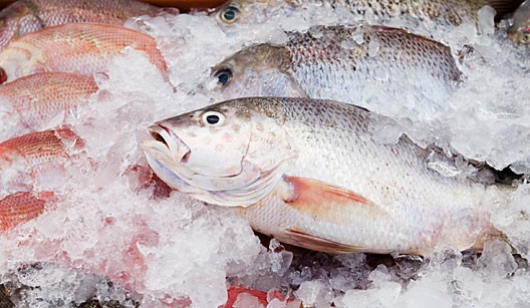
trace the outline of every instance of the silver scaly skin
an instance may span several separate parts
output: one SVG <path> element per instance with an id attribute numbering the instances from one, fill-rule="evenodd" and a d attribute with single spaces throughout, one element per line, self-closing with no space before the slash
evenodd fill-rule
<path id="1" fill-rule="evenodd" d="M 444 107 L 447 100 L 454 92 L 461 75 L 449 48 L 443 44 L 394 28 L 364 25 L 360 26 L 313 27 L 306 33 L 289 33 L 290 41 L 282 46 L 263 44 L 249 47 L 224 60 L 212 69 L 212 76 L 218 80 L 218 85 L 214 90 L 222 93 L 223 100 L 248 96 L 269 96 L 302 97 L 329 99 L 356 104 L 373 109 L 378 100 L 394 100 L 396 108 L 414 108 L 418 105 L 423 106 L 422 112 L 435 115 L 437 110 Z"/>
<path id="2" fill-rule="evenodd" d="M 390 19 L 397 18 L 408 21 L 413 25 L 419 25 L 427 21 L 434 22 L 443 26 L 453 26 L 468 22 L 477 24 L 478 20 L 477 11 L 487 5 L 492 6 L 497 11 L 497 15 L 501 16 L 515 9 L 522 0 L 434 0 L 428 1 L 406 0 L 311 0 L 231 0 L 216 10 L 213 14 L 222 24 L 228 25 L 237 24 L 248 25 L 265 22 L 273 15 L 288 16 L 294 11 L 299 11 L 308 6 L 317 6 L 323 9 L 349 11 L 355 21 L 372 19 L 379 24 L 384 24 Z"/>
<path id="3" fill-rule="evenodd" d="M 276 238 L 283 242 L 315 250 L 334 253 L 364 252 L 379 253 L 397 252 L 430 256 L 438 246 L 455 250 L 482 249 L 484 241 L 501 235 L 488 220 L 491 211 L 505 207 L 512 199 L 514 187 L 496 185 L 486 186 L 465 177 L 445 177 L 428 167 L 426 160 L 429 152 L 415 145 L 404 135 L 397 144 L 382 144 L 373 137 L 374 124 L 383 118 L 357 106 L 337 102 L 294 98 L 245 98 L 225 102 L 158 122 L 150 128 L 152 139 L 144 140 L 141 145 L 154 172 L 169 185 L 200 200 L 221 206 L 248 219 L 253 229 Z"/>

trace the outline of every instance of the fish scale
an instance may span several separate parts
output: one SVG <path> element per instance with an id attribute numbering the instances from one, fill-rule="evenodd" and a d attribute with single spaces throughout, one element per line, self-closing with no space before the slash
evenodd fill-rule
<path id="1" fill-rule="evenodd" d="M 60 123 L 71 114 L 75 113 L 77 106 L 87 103 L 90 96 L 98 90 L 98 86 L 92 77 L 67 73 L 43 73 L 26 76 L 0 86 L 0 111 L 0 119 L 3 119 L 3 129 L 0 135 L 5 138 L 12 138 L 23 127 L 34 131 L 49 128 Z M 60 115 L 62 119 L 55 119 Z"/>
<path id="2" fill-rule="evenodd" d="M 256 231 L 272 236 L 286 243 L 321 251 L 335 253 L 360 252 L 385 253 L 396 252 L 430 256 L 438 246 L 459 250 L 481 250 L 485 240 L 500 236 L 489 220 L 490 212 L 506 206 L 513 199 L 514 188 L 510 186 L 482 184 L 464 176 L 446 177 L 429 168 L 426 159 L 430 152 L 419 147 L 403 135 L 397 144 L 386 144 L 374 138 L 374 124 L 383 121 L 383 117 L 353 105 L 329 101 L 294 98 L 244 98 L 225 102 L 155 123 L 151 128 L 152 138 L 141 143 L 150 165 L 158 176 L 170 186 L 201 200 L 221 206 L 245 218 Z M 252 166 L 229 176 L 215 170 L 223 170 L 224 162 L 215 160 L 210 157 L 225 157 L 224 151 L 216 148 L 216 135 L 246 135 L 250 132 L 252 139 L 235 138 L 228 144 L 230 149 L 248 149 L 241 158 L 232 150 L 233 160 Z M 221 124 L 205 125 L 202 114 L 220 113 L 226 117 Z M 216 186 L 209 188 L 201 184 L 205 176 Z M 190 176 L 185 168 L 191 169 L 202 178 Z M 239 182 L 239 187 L 233 186 L 234 180 L 247 179 Z M 258 169 L 259 176 L 247 177 Z M 238 126 L 238 133 L 233 128 L 234 124 Z"/>
<path id="3" fill-rule="evenodd" d="M 406 0 L 311 0 L 304 1 L 288 0 L 269 0 L 263 1 L 241 0 L 231 0 L 216 10 L 215 16 L 222 22 L 228 25 L 236 24 L 247 25 L 262 22 L 269 19 L 273 15 L 278 15 L 284 17 L 289 16 L 293 11 L 301 11 L 310 6 L 316 7 L 320 10 L 329 9 L 333 11 L 348 11 L 352 16 L 352 20 L 361 20 L 383 24 L 392 19 L 398 19 L 406 21 L 410 28 L 414 29 L 429 22 L 448 28 L 467 22 L 469 23 L 478 24 L 478 17 L 477 13 L 482 7 L 489 5 L 495 9 L 499 18 L 513 11 L 524 0 L 432 0 L 428 1 Z"/>
<path id="4" fill-rule="evenodd" d="M 153 38 L 146 34 L 126 28 L 111 25 L 90 23 L 74 23 L 45 28 L 39 31 L 25 35 L 11 42 L 0 54 L 0 66 L 5 72 L 8 82 L 20 77 L 37 73 L 48 72 L 68 72 L 86 75 L 91 75 L 98 72 L 104 72 L 106 67 L 114 57 L 122 54 L 128 48 L 143 51 L 148 59 L 158 68 L 167 79 L 167 65 Z"/>
<path id="5" fill-rule="evenodd" d="M 90 1 L 76 0 L 19 0 L 4 9 L 0 14 L 0 50 L 4 48 L 12 39 L 43 28 L 68 23 L 89 22 L 121 25 L 129 18 L 136 16 L 146 15 L 155 16 L 166 10 L 138 1 L 120 0 L 94 0 Z M 175 8 L 173 12 L 179 12 Z"/>
<path id="6" fill-rule="evenodd" d="M 336 100 L 374 109 L 374 100 L 386 100 L 391 99 L 397 102 L 392 108 L 421 108 L 428 115 L 436 116 L 437 111 L 445 107 L 446 102 L 454 92 L 461 78 L 461 74 L 449 48 L 443 44 L 394 28 L 364 25 L 358 26 L 312 27 L 307 33 L 290 33 L 288 42 L 284 45 L 261 44 L 247 48 L 222 61 L 212 69 L 212 75 L 220 80 L 215 90 L 221 92 L 224 99 L 251 96 L 272 96 L 305 97 Z M 229 76 L 228 82 L 221 82 L 225 76 Z"/>

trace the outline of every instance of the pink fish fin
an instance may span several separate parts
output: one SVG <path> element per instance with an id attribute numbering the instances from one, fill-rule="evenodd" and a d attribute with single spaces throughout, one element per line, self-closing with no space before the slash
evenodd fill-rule
<path id="1" fill-rule="evenodd" d="M 346 189 L 332 185 L 313 179 L 298 177 L 294 177 L 286 176 L 285 179 L 290 185 L 290 194 L 283 200 L 293 206 L 311 207 L 326 208 L 325 204 L 348 205 L 353 203 L 357 205 L 361 204 L 369 206 L 375 206 L 375 204 L 361 195 Z"/>
<path id="2" fill-rule="evenodd" d="M 360 247 L 347 245 L 343 244 L 333 241 L 322 238 L 317 237 L 303 232 L 296 229 L 288 229 L 284 231 L 286 235 L 292 243 L 304 248 L 311 250 L 319 251 L 329 253 L 346 253 L 367 252 L 372 250 L 365 247 Z"/>
<path id="3" fill-rule="evenodd" d="M 496 19 L 500 19 L 500 18 L 509 13 L 511 13 L 518 8 L 521 3 L 525 1 L 523 0 L 489 0 L 484 3 L 492 7 L 496 12 Z"/>

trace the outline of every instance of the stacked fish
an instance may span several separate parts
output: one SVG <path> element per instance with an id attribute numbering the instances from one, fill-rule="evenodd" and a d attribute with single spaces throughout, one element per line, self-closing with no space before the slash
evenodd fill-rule
<path id="1" fill-rule="evenodd" d="M 398 111 L 425 101 L 432 119 L 463 80 L 451 48 L 439 42 L 414 33 L 415 27 L 431 23 L 449 28 L 467 22 L 479 24 L 477 13 L 484 5 L 493 6 L 499 18 L 517 8 L 508 32 L 510 39 L 521 44 L 529 44 L 529 3 L 518 1 L 434 1 L 420 5 L 413 1 L 241 1 L 233 0 L 211 14 L 225 27 L 262 22 L 271 6 L 281 15 L 313 5 L 326 5 L 347 11 L 358 20 L 375 20 L 377 24 L 358 23 L 312 27 L 308 32 L 288 32 L 285 44 L 264 43 L 245 48 L 212 68 L 212 76 L 217 82 L 216 89 L 227 101 L 157 122 L 148 129 L 152 138 L 141 143 L 150 167 L 165 184 L 198 200 L 224 208 L 230 213 L 246 218 L 255 231 L 274 237 L 284 243 L 329 253 L 403 253 L 429 257 L 441 247 L 458 251 L 483 249 L 485 241 L 504 237 L 489 220 L 490 211 L 508 206 L 513 197 L 515 187 L 496 182 L 483 182 L 471 177 L 447 177 L 428 166 L 427 158 L 439 150 L 420 147 L 404 134 L 396 143 L 384 143 L 376 137 L 375 123 L 393 123 L 392 119 L 366 110 L 377 110 L 381 92 L 394 101 Z M 34 188 L 34 181 L 62 168 L 64 162 L 80 154 L 85 143 L 67 123 L 98 89 L 97 77 L 103 75 L 110 61 L 131 49 L 142 52 L 165 80 L 169 81 L 168 67 L 154 39 L 146 34 L 122 27 L 127 18 L 143 15 L 157 16 L 168 11 L 135 1 L 19 0 L 0 13 L 4 29 L 0 44 L 0 114 L 2 120 L 0 213 L 2 230 L 7 230 L 36 217 L 54 205 L 55 192 Z M 408 21 L 404 29 L 387 26 L 396 17 Z M 242 290 L 230 288 L 229 305 Z M 444 157 L 451 164 L 455 157 Z"/>

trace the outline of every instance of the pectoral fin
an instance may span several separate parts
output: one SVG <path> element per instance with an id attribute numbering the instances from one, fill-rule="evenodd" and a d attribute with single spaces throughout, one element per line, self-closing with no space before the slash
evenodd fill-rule
<path id="1" fill-rule="evenodd" d="M 327 221 L 334 224 L 345 225 L 351 224 L 356 219 L 373 220 L 384 219 L 389 217 L 388 213 L 382 208 L 363 196 L 349 190 L 312 179 L 286 176 L 284 179 L 285 184 L 282 193 L 283 200 L 289 205 L 295 208 L 303 214 L 311 216 L 316 220 Z"/>

